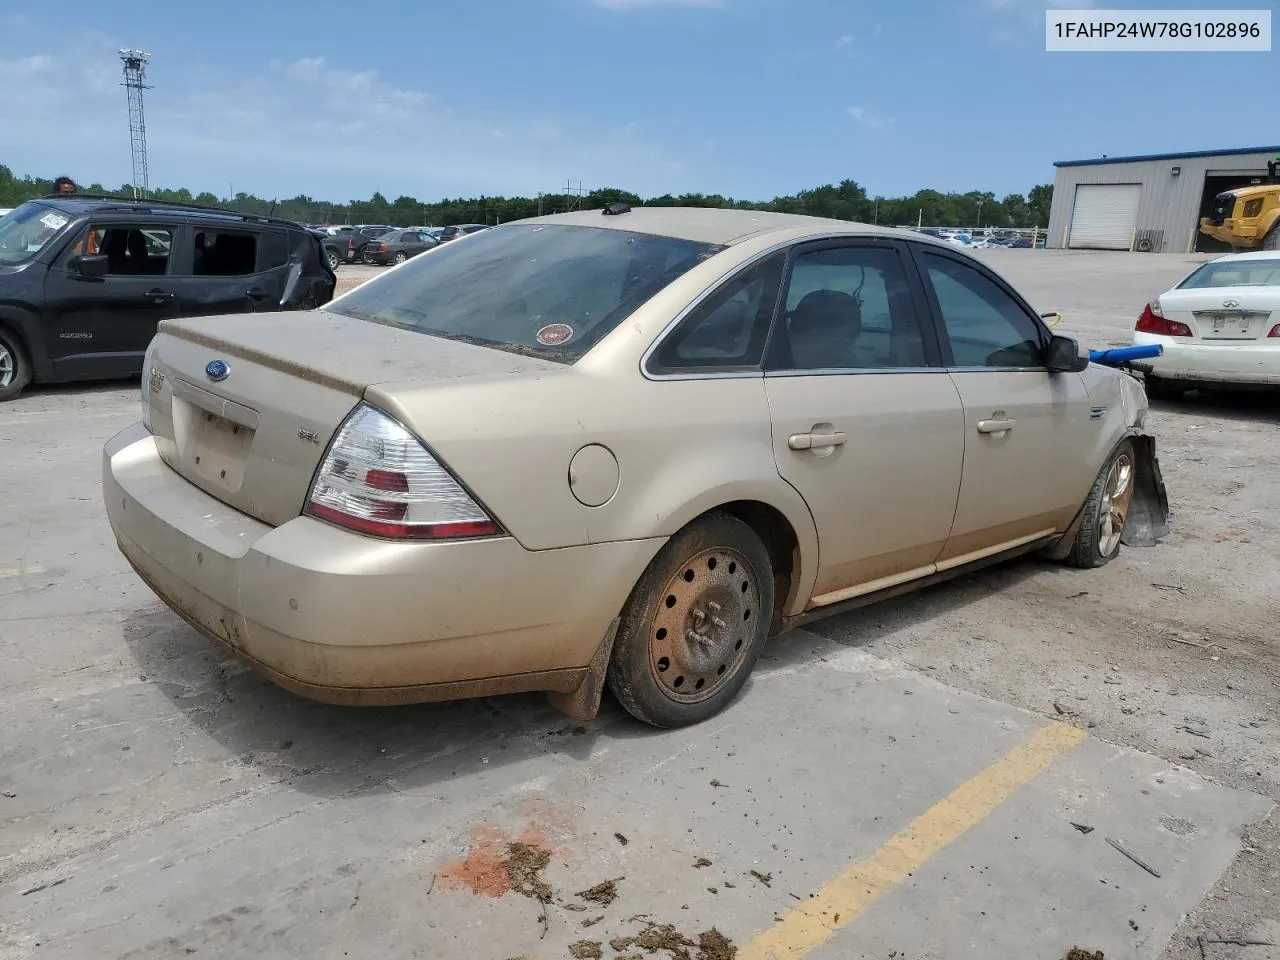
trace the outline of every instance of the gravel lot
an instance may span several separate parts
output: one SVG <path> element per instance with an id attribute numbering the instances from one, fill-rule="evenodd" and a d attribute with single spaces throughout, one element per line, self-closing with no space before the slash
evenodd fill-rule
<path id="1" fill-rule="evenodd" d="M 1062 958 L 1073 945 L 1123 958 L 1277 958 L 1280 947 L 1213 942 L 1280 939 L 1280 583 L 1280 403 L 1265 394 L 1194 396 L 1151 414 L 1174 514 L 1171 537 L 1092 572 L 1023 560 L 796 632 L 775 643 L 735 707 L 698 729 L 667 735 L 637 728 L 611 703 L 591 726 L 569 724 L 536 696 L 361 712 L 305 703 L 216 654 L 140 584 L 116 551 L 98 499 L 101 443 L 137 417 L 137 383 L 37 390 L 0 409 L 0 938 L 0 957 L 511 957 L 626 956 L 652 940 L 613 949 L 611 939 L 660 935 L 690 956 L 728 957 L 713 938 L 693 947 L 713 927 L 740 947 L 739 957 Z M 1091 346 L 1124 342 L 1141 305 L 1187 272 L 1201 257 L 992 250 L 981 255 Z M 616 881 L 617 898 L 579 895 L 604 880 Z M 1150 864 L 1156 878 L 1117 852 L 1108 838 Z M 376 274 L 377 268 L 341 268 L 344 283 Z M 1048 729 L 1053 749 L 1018 752 Z"/>

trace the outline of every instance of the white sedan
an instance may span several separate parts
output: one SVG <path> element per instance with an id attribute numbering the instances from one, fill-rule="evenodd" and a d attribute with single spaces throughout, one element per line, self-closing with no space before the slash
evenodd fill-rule
<path id="1" fill-rule="evenodd" d="M 1164 354 L 1150 361 L 1152 371 L 1146 378 L 1148 395 L 1172 399 L 1191 389 L 1235 384 L 1280 386 L 1280 251 L 1258 251 L 1229 255 L 1203 264 L 1177 285 L 1147 305 L 1137 322 L 1133 338 L 1134 345 L 1160 344 Z"/>

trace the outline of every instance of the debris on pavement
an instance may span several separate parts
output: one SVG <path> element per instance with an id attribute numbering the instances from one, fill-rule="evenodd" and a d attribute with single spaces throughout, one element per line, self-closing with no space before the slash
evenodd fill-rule
<path id="1" fill-rule="evenodd" d="M 1082 834 L 1086 835 L 1092 832 L 1095 828 L 1091 826 L 1074 822 L 1070 822 L 1070 825 Z"/>
<path id="2" fill-rule="evenodd" d="M 1200 938 L 1204 943 L 1243 946 L 1277 946 L 1277 942 L 1238 937 L 1212 938 Z"/>
<path id="3" fill-rule="evenodd" d="M 569 954 L 577 960 L 600 960 L 603 956 L 601 941 L 592 941 L 584 940 L 575 943 L 569 946 Z"/>
<path id="4" fill-rule="evenodd" d="M 1108 837 L 1105 841 L 1124 856 L 1156 878 L 1160 878 L 1161 874 L 1150 865 L 1135 854 L 1128 850 L 1117 841 Z"/>
<path id="5" fill-rule="evenodd" d="M 1065 960 L 1105 960 L 1103 951 L 1092 952 L 1075 946 L 1067 954 Z"/>
<path id="6" fill-rule="evenodd" d="M 753 869 L 748 873 L 759 882 L 766 887 L 771 887 L 772 873 L 764 874 Z"/>
<path id="7" fill-rule="evenodd" d="M 592 918 L 581 921 L 581 928 L 589 928 L 601 922 L 605 919 L 605 914 L 600 914 Z"/>
<path id="8" fill-rule="evenodd" d="M 615 832 L 614 835 L 615 839 L 623 846 L 626 846 L 629 842 L 628 838 L 620 832 Z"/>
<path id="9" fill-rule="evenodd" d="M 699 869 L 712 866 L 712 861 L 705 857 L 698 857 L 695 861 L 693 865 L 695 869 Z"/>
<path id="10" fill-rule="evenodd" d="M 617 882 L 626 878 L 621 877 L 614 879 L 608 880 L 595 885 L 588 889 L 575 894 L 581 900 L 607 907 L 618 897 Z"/>
<path id="11" fill-rule="evenodd" d="M 508 855 L 503 864 L 510 879 L 510 889 L 520 894 L 545 904 L 551 902 L 553 894 L 551 888 L 542 878 L 541 873 L 549 864 L 551 855 L 550 851 L 519 841 L 508 843 Z"/>

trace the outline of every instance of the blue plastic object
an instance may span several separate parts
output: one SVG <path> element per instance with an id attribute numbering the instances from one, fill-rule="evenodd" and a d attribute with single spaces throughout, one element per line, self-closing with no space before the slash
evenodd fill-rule
<path id="1" fill-rule="evenodd" d="M 1089 355 L 1089 361 L 1104 365 L 1115 366 L 1128 362 L 1157 357 L 1163 353 L 1163 346 L 1159 344 L 1146 345 L 1102 350 L 1090 350 Z"/>

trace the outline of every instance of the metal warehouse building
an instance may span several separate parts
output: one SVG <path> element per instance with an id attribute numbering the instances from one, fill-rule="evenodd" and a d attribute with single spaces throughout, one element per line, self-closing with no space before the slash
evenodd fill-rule
<path id="1" fill-rule="evenodd" d="M 1172 154 L 1164 154 L 1057 162 L 1047 242 L 1050 247 L 1129 250 L 1178 253 L 1226 250 L 1230 248 L 1198 231 L 1200 217 L 1208 215 L 1214 196 L 1221 192 L 1258 181 L 1267 174 L 1267 162 L 1280 154 L 1280 146 L 1272 146 Z"/>

